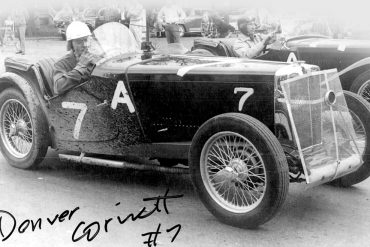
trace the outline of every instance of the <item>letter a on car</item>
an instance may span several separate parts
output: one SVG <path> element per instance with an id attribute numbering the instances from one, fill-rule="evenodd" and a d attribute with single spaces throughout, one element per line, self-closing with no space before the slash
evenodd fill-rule
<path id="1" fill-rule="evenodd" d="M 291 52 L 288 57 L 287 60 L 287 62 L 296 62 L 297 60 L 297 58 L 295 54 L 293 53 L 295 52 Z"/>
<path id="2" fill-rule="evenodd" d="M 116 109 L 118 103 L 123 103 L 127 105 L 130 112 L 131 113 L 135 112 L 135 109 L 129 96 L 126 89 L 123 81 L 118 81 L 115 91 L 114 96 L 112 100 L 111 107 L 112 109 Z M 121 93 L 124 96 L 122 97 L 121 98 Z"/>

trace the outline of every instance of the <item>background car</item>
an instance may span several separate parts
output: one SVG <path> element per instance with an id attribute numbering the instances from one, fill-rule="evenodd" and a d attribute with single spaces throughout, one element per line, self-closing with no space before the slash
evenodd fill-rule
<path id="1" fill-rule="evenodd" d="M 90 30 L 92 31 L 99 26 L 107 22 L 102 18 L 98 16 L 99 9 L 95 8 L 86 8 L 79 13 L 77 14 L 73 14 L 61 16 L 61 18 L 59 18 L 58 14 L 54 19 L 54 23 L 63 39 L 64 41 L 66 38 L 65 34 L 67 26 L 74 20 L 78 20 L 83 22 L 86 23 Z"/>
<path id="2" fill-rule="evenodd" d="M 202 23 L 203 15 L 209 10 L 201 9 L 186 9 L 185 11 L 186 15 L 185 19 L 179 23 L 179 27 L 180 37 L 182 37 L 186 35 L 198 35 L 200 36 L 202 32 Z M 154 20 L 152 26 L 157 37 L 165 37 L 165 33 L 163 28 L 159 27 L 155 21 Z M 153 16 L 152 19 L 154 18 Z"/>
<path id="3" fill-rule="evenodd" d="M 201 30 L 203 15 L 209 10 L 201 9 L 189 9 L 185 10 L 187 16 L 184 21 L 184 22 L 179 23 L 180 33 L 181 38 L 182 36 L 190 34 L 194 34 L 201 35 L 202 29 Z"/>
<path id="4" fill-rule="evenodd" d="M 256 57 L 256 59 L 275 61 L 294 61 L 301 60 L 311 64 L 317 65 L 322 69 L 328 69 L 335 68 L 340 72 L 349 66 L 363 59 L 370 57 L 370 41 L 364 40 L 335 39 L 324 36 L 317 35 L 307 36 L 299 36 L 273 44 L 263 55 Z M 345 90 L 349 90 L 360 95 L 370 102 L 370 66 L 369 62 L 360 62 L 362 63 L 340 76 L 342 85 Z M 209 51 L 212 55 L 227 56 L 233 57 L 238 55 L 232 50 L 233 39 L 220 39 L 216 40 L 206 39 L 195 39 L 192 50 L 200 49 Z"/>

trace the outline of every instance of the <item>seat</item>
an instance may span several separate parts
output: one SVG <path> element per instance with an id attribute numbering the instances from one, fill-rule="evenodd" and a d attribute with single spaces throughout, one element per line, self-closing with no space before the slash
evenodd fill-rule
<path id="1" fill-rule="evenodd" d="M 44 58 L 38 61 L 36 64 L 38 68 L 41 75 L 46 92 L 49 96 L 53 96 L 54 94 L 54 83 L 53 79 L 54 65 L 56 61 L 56 59 L 51 57 L 47 57 L 49 58 Z"/>

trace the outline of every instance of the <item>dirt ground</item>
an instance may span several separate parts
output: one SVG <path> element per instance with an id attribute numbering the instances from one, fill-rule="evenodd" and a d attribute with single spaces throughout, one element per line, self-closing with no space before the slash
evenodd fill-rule
<path id="1" fill-rule="evenodd" d="M 370 179 L 346 189 L 323 185 L 308 190 L 304 184 L 291 184 L 286 202 L 276 217 L 256 230 L 248 230 L 231 227 L 216 220 L 202 204 L 194 192 L 188 175 L 130 171 L 107 168 L 93 167 L 59 162 L 56 151 L 50 150 L 39 170 L 29 171 L 20 170 L 9 166 L 4 158 L 0 155 L 0 239 L 0 246 L 11 247 L 25 246 L 32 247 L 82 247 L 103 246 L 107 247 L 132 246 L 241 246 L 293 246 L 360 246 L 368 246 L 370 237 Z M 27 40 L 26 57 L 36 59 L 46 56 L 62 56 L 65 52 L 65 42 L 60 40 Z M 118 216 L 121 220 L 131 213 L 137 215 L 144 206 L 147 212 L 155 208 L 154 201 L 143 201 L 144 198 L 162 196 L 169 190 L 168 195 L 178 195 L 183 197 L 167 200 L 169 215 L 165 212 L 163 203 L 159 203 L 158 211 L 145 219 L 129 220 L 123 224 L 119 223 Z M 149 238 L 148 232 L 155 232 L 158 228 L 161 233 L 157 235 L 156 245 L 145 243 Z M 14 54 L 9 47 L 0 53 L 0 60 Z M 186 47 L 190 47 L 193 38 L 185 38 L 184 42 Z M 3 62 L 1 61 L 0 72 L 4 72 Z M 91 239 L 97 233 L 94 239 L 87 240 L 88 232 Z M 164 38 L 156 42 L 165 42 Z M 14 232 L 9 234 L 14 226 Z M 90 224 L 90 228 L 83 229 Z"/>

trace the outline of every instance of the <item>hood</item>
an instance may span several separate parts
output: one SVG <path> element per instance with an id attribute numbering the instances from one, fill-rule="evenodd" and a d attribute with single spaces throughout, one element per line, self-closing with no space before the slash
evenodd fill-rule
<path id="1" fill-rule="evenodd" d="M 237 58 L 221 57 L 209 57 L 182 55 L 161 55 L 150 59 L 141 61 L 139 58 L 126 60 L 118 59 L 113 59 L 101 64 L 94 69 L 93 75 L 104 77 L 103 75 L 128 73 L 143 74 L 177 74 L 180 76 L 187 74 L 244 74 L 267 75 L 273 75 L 281 68 L 289 65 L 289 63 L 281 62 L 257 60 Z"/>

